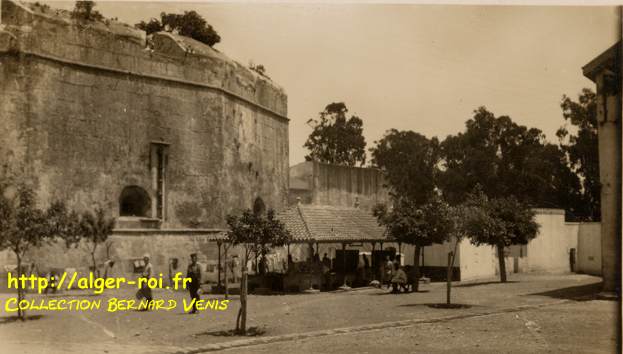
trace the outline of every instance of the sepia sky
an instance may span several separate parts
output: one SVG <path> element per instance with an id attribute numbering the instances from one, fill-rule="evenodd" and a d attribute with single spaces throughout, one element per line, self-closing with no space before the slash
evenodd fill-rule
<path id="1" fill-rule="evenodd" d="M 117 17 L 120 21 L 133 24 L 165 12 L 197 11 L 219 32 L 223 41 L 214 47 L 243 64 L 253 63 L 265 65 L 269 76 L 287 92 L 290 123 L 290 164 L 304 161 L 306 151 L 302 146 L 312 129 L 305 122 L 319 113 L 328 103 L 344 101 L 351 112 L 362 118 L 368 148 L 390 128 L 414 130 L 429 137 L 436 136 L 440 139 L 463 130 L 474 109 L 483 105 L 498 115 L 508 115 L 516 122 L 543 130 L 550 141 L 555 141 L 555 131 L 564 123 L 559 105 L 563 94 L 575 97 L 583 87 L 595 87 L 582 74 L 581 67 L 617 41 L 618 34 L 618 10 L 613 7 L 558 7 L 374 4 L 277 4 L 134 2 L 98 2 L 97 9 L 107 17 Z M 47 2 L 53 7 L 71 9 L 74 2 Z"/>

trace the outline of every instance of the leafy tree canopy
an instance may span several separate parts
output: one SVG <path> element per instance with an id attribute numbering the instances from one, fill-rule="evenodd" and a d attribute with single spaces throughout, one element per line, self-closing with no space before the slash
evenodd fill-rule
<path id="1" fill-rule="evenodd" d="M 221 38 L 214 28 L 206 22 L 204 18 L 195 11 L 186 11 L 182 14 L 164 13 L 160 13 L 160 20 L 152 18 L 148 22 L 142 21 L 134 26 L 137 28 L 146 31 L 147 35 L 161 31 L 176 32 L 180 35 L 192 38 L 205 44 L 211 47 L 220 42 Z"/>
<path id="2" fill-rule="evenodd" d="M 94 213 L 90 212 L 83 213 L 81 223 L 81 227 L 82 235 L 95 247 L 99 244 L 105 242 L 112 233 L 115 223 L 115 219 L 107 217 L 103 209 L 97 208 Z"/>
<path id="3" fill-rule="evenodd" d="M 307 124 L 313 124 L 313 130 L 304 145 L 311 152 L 305 157 L 307 161 L 316 161 L 341 165 L 354 166 L 358 164 L 364 166 L 366 159 L 366 155 L 365 151 L 366 143 L 363 133 L 363 122 L 358 116 L 346 117 L 348 110 L 346 105 L 342 102 L 328 104 L 323 112 L 319 112 L 319 119 L 310 119 Z"/>
<path id="4" fill-rule="evenodd" d="M 46 213 L 37 207 L 36 203 L 35 192 L 27 185 L 22 184 L 12 188 L 6 185 L 1 192 L 0 203 L 0 245 L 4 248 L 8 248 L 12 250 L 18 258 L 22 258 L 31 246 L 39 246 L 44 241 L 52 237 L 51 229 L 45 217 Z"/>
<path id="5" fill-rule="evenodd" d="M 441 244 L 449 240 L 456 232 L 455 216 L 453 208 L 436 196 L 423 205 L 417 204 L 412 198 L 395 197 L 393 207 L 389 209 L 383 204 L 377 205 L 373 210 L 373 214 L 377 217 L 379 224 L 385 227 L 390 236 L 398 242 L 415 245 L 413 274 L 412 279 L 413 291 L 418 291 L 419 281 L 420 248 L 434 244 Z"/>
<path id="6" fill-rule="evenodd" d="M 474 193 L 470 194 L 466 200 L 461 222 L 462 230 L 470 239 L 474 245 L 490 245 L 496 248 L 501 282 L 506 282 L 505 247 L 513 245 L 524 245 L 537 236 L 540 225 L 534 220 L 535 212 L 530 207 L 513 196 L 508 197 L 488 198 L 477 185 Z"/>
<path id="7" fill-rule="evenodd" d="M 452 208 L 438 197 L 434 197 L 429 199 L 428 203 L 421 205 L 415 204 L 411 198 L 397 198 L 392 208 L 388 209 L 386 205 L 382 204 L 377 205 L 373 210 L 373 214 L 377 217 L 379 224 L 385 226 L 390 235 L 398 242 L 420 246 L 429 246 L 435 243 L 442 243 L 448 240 L 455 233 L 455 225 Z"/>
<path id="8" fill-rule="evenodd" d="M 383 171 L 392 194 L 396 196 L 400 196 L 411 199 L 413 203 L 420 205 L 424 204 L 434 195 L 438 170 L 439 154 L 439 143 L 437 138 L 429 139 L 418 133 L 411 131 L 399 131 L 391 128 L 380 141 L 376 142 L 376 146 L 371 149 L 372 163 Z"/>
<path id="9" fill-rule="evenodd" d="M 23 274 L 22 263 L 29 249 L 40 246 L 45 242 L 52 241 L 56 236 L 65 237 L 69 234 L 77 231 L 77 217 L 75 213 L 67 213 L 63 203 L 56 202 L 46 211 L 37 207 L 36 194 L 30 186 L 22 182 L 14 183 L 3 178 L 0 182 L 0 250 L 9 249 L 15 254 L 17 261 L 17 276 Z M 25 290 L 17 283 L 18 302 L 25 298 Z M 18 317 L 24 320 L 24 309 L 18 309 Z"/>
<path id="10" fill-rule="evenodd" d="M 260 207 L 256 204 L 253 210 L 246 210 L 240 215 L 228 215 L 226 219 L 229 229 L 227 235 L 230 242 L 235 245 L 243 245 L 246 251 L 245 258 L 248 259 L 251 252 L 258 254 L 266 254 L 271 246 L 282 246 L 290 240 L 291 236 L 289 232 L 281 221 L 277 219 L 273 209 L 269 209 L 264 213 Z"/>
<path id="11" fill-rule="evenodd" d="M 560 148 L 567 156 L 574 171 L 582 177 L 580 201 L 576 206 L 574 212 L 579 220 L 600 220 L 600 191 L 598 147 L 596 97 L 595 93 L 589 89 L 583 89 L 576 102 L 564 95 L 561 104 L 564 119 L 576 128 L 577 132 L 572 134 L 564 126 L 558 130 L 557 135 L 560 140 Z"/>
<path id="12" fill-rule="evenodd" d="M 466 122 L 466 131 L 446 138 L 441 144 L 442 166 L 439 183 L 446 199 L 453 204 L 459 204 L 465 200 L 469 191 L 480 185 L 484 194 L 491 198 L 497 198 L 514 196 L 518 199 L 532 206 L 570 208 L 577 204 L 579 193 L 579 179 L 568 166 L 565 155 L 558 147 L 545 141 L 545 136 L 539 129 L 526 127 L 513 122 L 510 117 L 504 116 L 496 117 L 484 107 L 480 107 L 474 113 L 474 117 Z"/>
<path id="13" fill-rule="evenodd" d="M 77 247 L 81 238 L 83 230 L 80 217 L 75 211 L 69 211 L 64 202 L 57 201 L 52 204 L 45 214 L 51 229 L 52 234 L 64 240 L 68 248 L 74 245 Z"/>
<path id="14" fill-rule="evenodd" d="M 103 15 L 93 8 L 97 5 L 94 1 L 93 1 L 76 1 L 74 9 L 71 14 L 71 17 L 78 20 L 87 21 L 100 21 L 104 19 Z"/>
<path id="15" fill-rule="evenodd" d="M 539 229 L 539 224 L 534 220 L 535 214 L 534 210 L 514 197 L 490 198 L 477 188 L 475 193 L 470 195 L 465 204 L 462 224 L 472 243 L 476 245 L 487 245 L 505 247 L 521 244 L 526 244 L 532 239 L 536 237 Z"/>

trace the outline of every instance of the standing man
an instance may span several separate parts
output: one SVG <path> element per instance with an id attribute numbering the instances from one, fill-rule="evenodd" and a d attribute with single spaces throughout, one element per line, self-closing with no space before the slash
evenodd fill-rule
<path id="1" fill-rule="evenodd" d="M 152 273 L 152 265 L 150 262 L 150 257 L 147 253 L 143 256 L 144 266 L 143 271 L 141 275 L 141 278 L 145 279 L 140 290 L 137 292 L 136 297 L 139 299 L 145 298 L 147 301 L 147 305 L 141 310 L 145 311 L 149 310 L 149 305 L 153 302 L 152 289 L 147 285 L 148 281 L 151 277 Z"/>
<path id="2" fill-rule="evenodd" d="M 188 267 L 186 277 L 191 279 L 188 290 L 189 290 L 191 301 L 194 299 L 193 308 L 188 314 L 193 314 L 197 312 L 197 303 L 200 299 L 198 292 L 200 288 L 201 276 L 201 270 L 199 265 L 197 262 L 197 253 L 190 254 L 191 262 Z"/>
<path id="3" fill-rule="evenodd" d="M 392 262 L 389 256 L 386 256 L 385 276 L 385 280 L 387 284 L 388 290 L 391 286 L 391 281 L 394 275 L 394 262 Z"/>
<path id="4" fill-rule="evenodd" d="M 331 286 L 330 276 L 331 266 L 331 261 L 328 257 L 326 252 L 324 255 L 322 259 L 322 270 L 324 278 L 325 288 L 325 289 L 330 290 Z"/>

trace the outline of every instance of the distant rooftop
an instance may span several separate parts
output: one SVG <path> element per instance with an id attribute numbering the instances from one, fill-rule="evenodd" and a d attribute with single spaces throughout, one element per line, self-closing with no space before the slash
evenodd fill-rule
<path id="1" fill-rule="evenodd" d="M 322 205 L 296 205 L 278 214 L 278 218 L 283 222 L 292 235 L 294 240 L 300 242 L 352 242 L 391 241 L 386 234 L 385 229 L 377 224 L 377 219 L 368 211 L 350 207 L 342 207 Z"/>

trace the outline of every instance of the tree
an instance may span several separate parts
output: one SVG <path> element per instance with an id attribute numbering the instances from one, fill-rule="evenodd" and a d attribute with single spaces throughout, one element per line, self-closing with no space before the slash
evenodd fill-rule
<path id="1" fill-rule="evenodd" d="M 346 114 L 348 111 L 346 105 L 342 102 L 328 104 L 323 112 L 319 112 L 319 119 L 311 119 L 306 122 L 314 128 L 304 145 L 311 152 L 304 158 L 308 161 L 316 161 L 333 164 L 352 166 L 359 164 L 363 166 L 366 160 L 366 151 L 365 153 L 366 142 L 363 133 L 363 122 L 358 116 L 352 116 L 347 119 Z"/>
<path id="2" fill-rule="evenodd" d="M 227 269 L 229 268 L 228 263 L 228 252 L 229 250 L 232 246 L 232 244 L 228 242 L 223 242 L 224 256 L 225 260 L 225 264 L 224 268 L 223 268 L 221 264 L 219 264 L 219 269 L 224 269 L 224 285 L 224 289 L 225 299 L 229 299 L 229 284 L 228 273 Z M 220 284 L 220 280 L 219 278 L 219 282 Z"/>
<path id="3" fill-rule="evenodd" d="M 81 230 L 81 235 L 86 242 L 90 245 L 90 253 L 92 262 L 93 272 L 96 277 L 100 276 L 95 256 L 97 248 L 100 244 L 104 243 L 112 233 L 115 223 L 115 218 L 108 218 L 102 208 L 97 208 L 94 213 L 88 211 L 83 213 L 80 224 Z"/>
<path id="4" fill-rule="evenodd" d="M 82 21 L 99 21 L 103 19 L 103 15 L 96 10 L 93 10 L 96 5 L 95 1 L 76 1 L 75 6 L 71 14 L 72 18 Z"/>
<path id="5" fill-rule="evenodd" d="M 281 246 L 288 242 L 291 238 L 290 234 L 283 223 L 276 219 L 274 210 L 270 209 L 265 212 L 260 208 L 257 202 L 254 206 L 254 210 L 246 210 L 240 216 L 234 215 L 228 215 L 226 219 L 230 230 L 227 233 L 228 241 L 233 245 L 242 245 L 244 251 L 242 267 L 242 276 L 240 294 L 241 306 L 237 317 L 236 326 L 236 332 L 242 334 L 246 334 L 247 298 L 247 290 L 248 286 L 247 275 L 247 264 L 252 253 L 265 255 L 269 251 L 271 247 Z"/>
<path id="6" fill-rule="evenodd" d="M 508 197 L 492 198 L 487 197 L 484 192 L 477 187 L 474 193 L 470 194 L 466 202 L 465 212 L 463 216 L 463 229 L 474 245 L 488 245 L 496 247 L 499 264 L 501 282 L 506 282 L 505 247 L 519 244 L 524 245 L 537 236 L 539 225 L 534 219 L 535 214 L 533 210 L 513 196 Z"/>
<path id="7" fill-rule="evenodd" d="M 377 218 L 380 225 L 384 226 L 387 230 L 389 235 L 398 242 L 410 244 L 415 246 L 414 257 L 413 280 L 413 290 L 417 292 L 419 287 L 419 277 L 420 251 L 421 247 L 429 246 L 435 243 L 441 244 L 449 240 L 454 231 L 454 223 L 452 217 L 452 211 L 449 205 L 444 202 L 438 197 L 433 197 L 425 204 L 421 205 L 417 204 L 411 198 L 394 198 L 394 204 L 393 208 L 389 209 L 383 204 L 379 204 L 374 208 L 373 213 Z"/>
<path id="8" fill-rule="evenodd" d="M 439 145 L 437 138 L 429 139 L 418 133 L 411 131 L 399 131 L 391 128 L 382 138 L 371 151 L 373 165 L 377 166 L 384 174 L 390 190 L 393 195 L 409 198 L 417 205 L 425 204 L 435 194 L 436 178 L 438 173 Z"/>
<path id="9" fill-rule="evenodd" d="M 465 237 L 466 233 L 464 228 L 465 226 L 463 220 L 466 210 L 465 206 L 459 205 L 460 206 L 451 207 L 450 214 L 451 229 L 450 232 L 450 239 L 454 238 L 453 250 L 448 255 L 447 278 L 447 282 L 446 303 L 449 307 L 451 304 L 451 291 L 453 275 L 453 270 L 456 258 L 458 246 Z"/>
<path id="10" fill-rule="evenodd" d="M 474 111 L 474 117 L 466 122 L 466 131 L 453 136 L 448 136 L 441 144 L 441 172 L 439 178 L 439 185 L 446 200 L 455 206 L 465 201 L 469 193 L 476 185 L 480 185 L 484 193 L 491 198 L 499 198 L 512 196 L 532 206 L 573 209 L 579 195 L 579 180 L 567 164 L 564 153 L 554 145 L 546 142 L 544 134 L 540 130 L 516 124 L 507 116 L 496 117 L 483 106 Z"/>
<path id="11" fill-rule="evenodd" d="M 568 158 L 573 170 L 582 177 L 581 199 L 575 213 L 579 220 L 600 221 L 600 190 L 597 121 L 597 106 L 595 93 L 589 89 L 584 88 L 579 96 L 577 102 L 564 95 L 561 104 L 564 119 L 577 129 L 576 134 L 571 134 L 565 127 L 561 127 L 557 132 L 561 148 Z"/>
<path id="12" fill-rule="evenodd" d="M 134 26 L 137 28 L 146 31 L 147 35 L 161 31 L 176 32 L 180 35 L 192 38 L 211 47 L 220 42 L 221 38 L 214 28 L 206 22 L 204 18 L 195 11 L 184 11 L 183 15 L 163 12 L 160 15 L 160 20 L 152 18 L 148 22 L 142 21 Z"/>
<path id="13" fill-rule="evenodd" d="M 32 188 L 25 184 L 11 184 L 2 182 L 0 185 L 0 249 L 9 249 L 15 254 L 17 262 L 17 278 L 23 274 L 22 263 L 27 252 L 30 248 L 39 246 L 44 242 L 52 239 L 54 231 L 46 217 L 46 212 L 40 209 L 36 205 L 36 195 Z M 25 298 L 25 292 L 19 281 L 17 283 L 18 303 Z M 25 315 L 22 309 L 18 308 L 18 317 L 24 321 Z"/>
<path id="14" fill-rule="evenodd" d="M 59 201 L 52 203 L 45 214 L 51 229 L 52 235 L 59 238 L 64 241 L 67 248 L 69 248 L 73 245 L 77 246 L 81 238 L 82 230 L 80 216 L 74 211 L 69 211 L 64 202 Z"/>
<path id="15" fill-rule="evenodd" d="M 261 64 L 257 64 L 257 65 L 251 62 L 249 65 L 249 69 L 253 70 L 254 71 L 260 75 L 266 78 L 270 79 L 271 78 L 267 75 L 265 66 Z"/>

